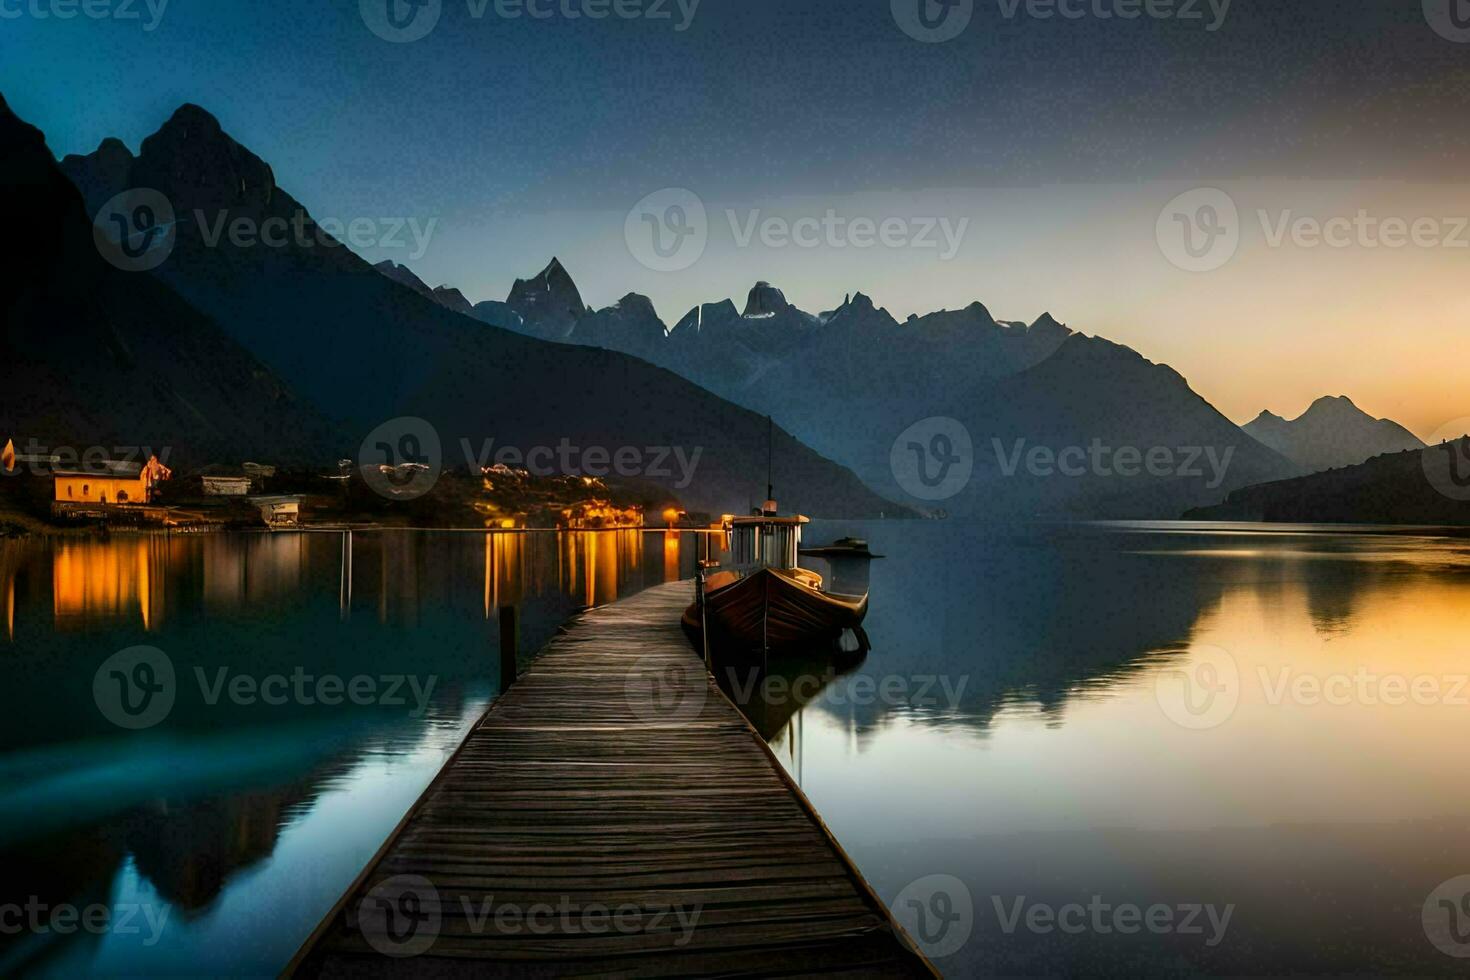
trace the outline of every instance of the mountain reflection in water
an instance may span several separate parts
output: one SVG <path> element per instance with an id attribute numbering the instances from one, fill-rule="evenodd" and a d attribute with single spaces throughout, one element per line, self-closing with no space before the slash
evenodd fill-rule
<path id="1" fill-rule="evenodd" d="M 167 916 L 161 936 L 87 933 L 0 937 L 0 972 L 72 975 L 82 972 L 276 974 L 381 842 L 496 693 L 499 609 L 517 607 L 523 662 L 578 608 L 609 602 L 657 583 L 692 577 L 699 550 L 691 533 L 593 532 L 460 534 L 386 531 L 354 533 L 162 535 L 0 542 L 0 598 L 6 621 L 0 652 L 7 660 L 0 765 L 0 857 L 7 869 L 1 902 L 87 905 L 137 903 Z M 110 655 L 139 644 L 165 652 L 176 672 L 179 696 L 163 724 L 129 733 L 109 724 L 93 699 L 93 675 Z M 420 686 L 400 685 L 403 704 L 238 703 L 207 690 L 222 676 L 408 677 Z"/>
<path id="2" fill-rule="evenodd" d="M 756 678 L 745 667 L 721 678 L 885 901 L 926 875 L 956 875 L 970 892 L 975 918 L 966 943 L 938 964 L 947 974 L 1450 973 L 1454 964 L 1425 939 L 1420 907 L 1439 883 L 1470 871 L 1470 785 L 1459 777 L 1456 747 L 1470 742 L 1470 711 L 1452 701 L 1454 679 L 1470 673 L 1462 629 L 1470 602 L 1470 542 L 1422 535 L 1232 526 L 1031 526 L 848 522 L 811 525 L 808 544 L 859 534 L 887 559 L 853 568 L 808 560 L 833 583 L 871 584 L 870 653 L 849 661 L 784 659 Z M 0 543 L 0 609 L 5 612 L 0 818 L 6 901 L 145 903 L 170 912 L 162 935 L 0 937 L 0 972 L 277 973 L 494 697 L 499 608 L 518 606 L 524 656 L 541 646 L 574 610 L 694 573 L 697 536 L 635 533 L 457 534 L 388 533 L 187 536 Z M 241 672 L 434 679 L 421 714 L 413 706 L 207 703 L 194 679 Z M 1188 933 L 1038 932 L 1004 925 L 1016 905 L 1087 903 L 1095 896 L 1110 903 L 1232 906 L 1229 929 L 1216 945 Z M 92 698 L 93 675 L 112 653 L 141 643 L 165 651 L 179 675 L 179 697 L 163 725 L 133 733 L 111 726 Z M 1445 697 L 1432 703 L 1316 702 L 1281 695 L 1295 678 L 1437 677 Z M 1222 650 L 1239 673 L 1229 712 L 1204 727 L 1181 724 L 1163 699 L 1164 681 L 1216 667 Z"/>
<path id="3" fill-rule="evenodd" d="M 871 653 L 855 671 L 828 682 L 770 737 L 779 758 L 799 761 L 801 785 L 885 901 L 929 874 L 955 875 L 969 891 L 975 917 L 968 941 L 937 964 L 948 975 L 1251 975 L 1302 972 L 1449 975 L 1457 964 L 1426 939 L 1420 909 L 1438 884 L 1470 871 L 1470 784 L 1459 777 L 1457 746 L 1470 743 L 1470 654 L 1463 627 L 1470 608 L 1470 540 L 1406 532 L 1184 524 L 1006 527 L 842 522 L 811 526 L 809 542 L 860 534 L 888 559 L 872 564 Z M 1014 910 L 1090 902 L 1095 895 L 1112 904 L 1234 906 L 1230 927 L 1217 945 L 1198 935 L 1028 929 Z M 1216 715 L 1181 715 L 1171 687 L 1180 677 L 1196 681 L 1194 710 Z M 1423 703 L 1392 692 L 1425 677 L 1437 695 Z M 1208 682 L 1222 677 L 1217 709 Z"/>

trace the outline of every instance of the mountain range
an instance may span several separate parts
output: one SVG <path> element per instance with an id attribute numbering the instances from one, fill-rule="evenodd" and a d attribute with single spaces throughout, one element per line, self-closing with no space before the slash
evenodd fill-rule
<path id="1" fill-rule="evenodd" d="M 1386 419 L 1376 419 L 1361 410 L 1346 396 L 1319 398 L 1302 416 L 1289 421 L 1266 410 L 1242 428 L 1251 436 L 1294 462 L 1309 473 L 1360 464 L 1375 456 L 1425 448 L 1423 441 L 1396 422 Z"/>
<path id="2" fill-rule="evenodd" d="M 428 418 L 440 435 L 448 463 L 469 462 L 482 446 L 676 447 L 702 454 L 692 484 L 670 488 L 699 510 L 738 512 L 764 496 L 768 418 L 774 418 L 774 479 L 785 505 L 823 516 L 895 514 L 912 507 L 977 518 L 1163 518 L 1223 500 L 1236 490 L 1414 445 L 1413 436 L 1390 422 L 1368 418 L 1344 399 L 1325 399 L 1294 423 L 1265 414 L 1245 428 L 1232 424 L 1172 369 L 1113 342 L 1074 331 L 1046 313 L 1029 322 L 996 319 L 982 303 L 899 320 L 859 291 L 820 314 L 802 311 L 769 281 L 754 284 L 741 307 L 728 298 L 698 305 L 668 327 L 647 297 L 632 292 L 602 310 L 587 305 L 569 271 L 555 258 L 536 276 L 516 280 L 505 300 L 474 303 L 451 283 L 433 287 L 400 263 L 369 264 L 325 234 L 261 159 L 227 134 L 209 112 L 185 104 L 134 153 L 114 138 L 59 165 L 81 196 L 66 207 L 39 197 L 31 208 L 70 212 L 71 240 L 87 242 L 86 216 L 126 189 L 149 188 L 166 196 L 179 218 L 170 257 L 150 274 L 126 274 L 87 260 L 117 291 L 148 283 L 118 308 L 160 303 L 211 336 L 208 367 L 154 355 L 157 383 L 219 431 L 210 452 L 353 454 L 366 431 L 400 415 Z M 896 457 L 923 444 L 903 437 L 937 419 L 956 424 L 973 445 L 973 475 L 954 496 L 936 501 L 902 479 Z M 54 347 L 28 353 L 32 376 L 47 379 L 32 404 L 74 413 L 70 431 L 93 431 L 114 397 L 102 382 L 77 390 L 74 336 L 47 334 Z M 273 219 L 310 230 L 276 245 L 235 242 L 217 231 L 241 222 L 259 230 Z M 189 421 L 180 408 L 145 425 L 117 416 L 118 431 L 181 431 Z M 45 413 L 25 410 L 0 419 L 15 432 L 44 425 Z M 56 171 L 39 134 L 10 117 L 31 134 L 32 169 Z M 37 258 L 65 293 L 54 254 Z M 155 338 L 138 336 L 116 349 L 146 349 Z"/>
<path id="3" fill-rule="evenodd" d="M 898 320 L 862 293 L 849 294 L 836 309 L 815 314 L 798 309 L 769 281 L 752 286 L 742 308 L 729 299 L 699 305 L 668 328 L 647 297 L 631 292 L 611 307 L 588 308 L 567 269 L 555 258 L 539 275 L 517 282 L 505 301 L 475 304 L 474 315 L 486 322 L 541 338 L 629 353 L 683 375 L 721 396 L 772 417 L 819 451 L 848 465 L 882 495 L 924 506 L 897 480 L 892 458 L 895 442 L 910 427 L 932 417 L 958 420 L 972 439 L 976 469 L 966 488 L 936 509 L 967 517 L 1139 518 L 1173 516 L 1187 507 L 1221 500 L 1231 489 L 1297 474 L 1300 467 L 1243 432 L 1196 393 L 1179 374 L 1119 344 L 1074 332 L 1046 313 L 1029 323 L 997 320 L 982 303 Z M 1033 449 L 1054 454 L 1105 449 L 1102 463 L 1073 476 L 1025 463 Z M 1111 461 L 1118 451 L 1146 457 L 1151 450 L 1168 451 L 1173 461 L 1168 471 L 1121 474 Z M 1213 471 L 1201 461 L 1213 458 L 1221 464 Z"/>
<path id="4" fill-rule="evenodd" d="M 455 291 L 430 289 L 405 269 L 376 270 L 346 247 L 341 247 L 276 180 L 272 167 L 227 134 L 213 116 L 195 105 L 184 105 L 133 154 L 117 140 L 106 140 L 93 154 L 67 157 L 60 166 L 82 192 L 90 214 L 127 188 L 149 188 L 166 196 L 179 219 L 173 252 L 152 272 L 127 278 L 214 322 L 309 405 L 336 420 L 350 456 L 373 427 L 402 416 L 421 417 L 437 429 L 447 466 L 477 461 L 488 441 L 526 453 L 540 447 L 638 451 L 646 468 L 640 475 L 669 489 L 690 507 L 715 512 L 741 511 L 766 497 L 768 446 L 782 503 L 821 516 L 874 516 L 907 512 L 863 485 L 852 473 L 808 448 L 752 411 L 738 407 L 665 370 L 618 352 L 560 346 L 473 320 Z M 272 221 L 305 230 L 273 244 L 221 236 L 213 230 L 241 226 L 263 230 Z M 687 486 L 679 468 L 655 460 L 665 448 L 699 459 Z M 55 375 L 71 371 L 82 348 L 65 343 L 48 365 Z M 526 296 L 517 299 L 546 323 L 562 314 Z M 250 426 L 253 411 L 241 409 L 240 424 Z"/>

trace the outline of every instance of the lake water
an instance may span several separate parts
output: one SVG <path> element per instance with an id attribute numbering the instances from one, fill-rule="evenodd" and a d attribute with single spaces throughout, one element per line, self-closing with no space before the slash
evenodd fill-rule
<path id="1" fill-rule="evenodd" d="M 1181 525 L 981 530 L 934 524 L 855 526 L 815 525 L 808 541 L 863 531 L 885 560 L 872 563 L 871 653 L 857 669 L 837 677 L 769 737 L 833 831 L 885 901 L 898 900 L 947 975 L 1465 974 L 1470 953 L 1470 877 L 1470 831 L 1470 681 L 1470 540 Z M 778 688 L 760 701 L 781 720 L 790 710 Z"/>
<path id="2" fill-rule="evenodd" d="M 0 973 L 73 977 L 86 973 L 275 975 L 370 858 L 497 692 L 500 606 L 518 606 L 522 653 L 534 653 L 575 610 L 695 574 L 695 535 L 631 532 L 542 534 L 356 533 L 130 536 L 108 540 L 0 541 L 0 656 L 6 663 L 0 694 L 0 905 L 107 906 L 115 929 L 0 936 Z M 141 645 L 160 651 L 175 674 L 176 698 L 159 723 L 129 731 L 103 713 L 131 722 L 111 688 L 109 657 Z"/>
<path id="3" fill-rule="evenodd" d="M 1426 536 L 1173 525 L 989 528 L 943 523 L 814 524 L 808 543 L 861 533 L 885 559 L 866 566 L 809 561 L 844 590 L 871 584 L 870 653 L 835 665 L 815 655 L 758 677 L 725 677 L 881 898 L 895 904 L 947 975 L 1338 973 L 1463 975 L 1470 937 L 1470 854 L 1470 787 L 1462 760 L 1470 738 L 1470 541 Z M 498 607 L 520 607 L 523 652 L 535 650 L 573 610 L 694 573 L 694 535 L 383 533 L 119 537 L 110 541 L 0 542 L 0 654 L 9 662 L 0 696 L 0 850 L 6 872 L 0 902 L 140 907 L 136 932 L 0 935 L 0 973 L 276 973 L 360 869 L 496 692 Z M 163 652 L 179 693 L 161 723 L 134 731 L 117 726 L 151 721 L 112 691 L 117 679 L 157 680 L 155 653 L 110 659 L 141 645 Z M 363 705 L 269 704 L 264 699 L 297 676 L 365 680 Z"/>

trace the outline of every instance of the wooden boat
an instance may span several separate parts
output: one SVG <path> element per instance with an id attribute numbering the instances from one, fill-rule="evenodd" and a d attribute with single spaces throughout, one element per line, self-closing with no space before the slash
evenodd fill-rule
<path id="1" fill-rule="evenodd" d="M 731 568 L 707 571 L 699 586 L 703 592 L 684 614 L 683 626 L 697 645 L 703 645 L 705 624 L 709 624 L 710 646 L 730 654 L 739 651 L 762 654 L 812 650 L 835 642 L 849 629 L 863 639 L 860 628 L 868 610 L 869 596 L 825 592 L 821 575 L 798 566 L 801 528 L 808 518 L 776 516 L 774 502 L 770 500 L 760 515 L 724 521 L 732 560 Z"/>

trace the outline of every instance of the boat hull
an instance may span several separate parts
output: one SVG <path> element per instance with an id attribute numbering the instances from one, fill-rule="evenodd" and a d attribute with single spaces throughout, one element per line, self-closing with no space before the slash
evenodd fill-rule
<path id="1" fill-rule="evenodd" d="M 758 653 L 809 649 L 815 645 L 835 641 L 844 630 L 859 628 L 868 610 L 868 596 L 845 596 L 816 590 L 792 573 L 767 568 L 759 570 L 732 583 L 706 592 L 704 614 L 710 628 L 712 645 Z M 699 607 L 697 602 L 686 611 L 682 623 L 698 644 L 702 638 Z"/>

